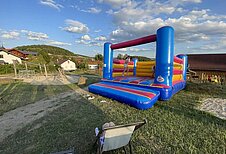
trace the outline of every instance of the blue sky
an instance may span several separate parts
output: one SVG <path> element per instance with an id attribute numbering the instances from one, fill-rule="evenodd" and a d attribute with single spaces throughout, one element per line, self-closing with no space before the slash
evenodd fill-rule
<path id="1" fill-rule="evenodd" d="M 225 8 L 226 4 L 226 0 L 158 0 L 82 0 L 1 0 L 0 19 L 1 17 L 0 32 L 0 43 L 3 43 L 5 47 L 10 48 L 23 45 L 40 44 L 45 44 L 57 46 L 67 49 L 75 53 L 92 56 L 103 51 L 103 44 L 108 41 L 114 43 L 132 39 L 156 33 L 156 29 L 166 25 L 173 26 L 175 30 L 175 54 L 182 53 L 221 53 L 226 51 L 226 12 Z M 126 53 L 132 55 L 140 55 L 150 57 L 154 57 L 155 53 L 155 43 L 128 48 L 115 52 L 115 54 L 122 53 Z"/>

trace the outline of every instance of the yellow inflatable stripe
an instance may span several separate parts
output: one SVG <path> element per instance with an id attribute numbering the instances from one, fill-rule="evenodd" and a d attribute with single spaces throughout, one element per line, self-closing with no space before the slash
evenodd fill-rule
<path id="1" fill-rule="evenodd" d="M 149 68 L 150 69 L 142 69 L 138 68 L 140 69 L 136 69 L 136 72 L 139 73 L 153 73 L 153 70 Z"/>
<path id="2" fill-rule="evenodd" d="M 139 76 L 137 77 L 141 76 L 154 77 L 154 74 L 152 73 L 136 73 L 136 76 Z"/>
<path id="3" fill-rule="evenodd" d="M 182 80 L 183 79 L 183 75 L 173 75 L 173 81 Z"/>
<path id="4" fill-rule="evenodd" d="M 176 63 L 174 61 L 174 66 L 184 66 L 182 64 Z"/>
<path id="5" fill-rule="evenodd" d="M 137 62 L 137 65 L 155 65 L 155 61 L 143 61 L 141 62 Z"/>
<path id="6" fill-rule="evenodd" d="M 117 72 L 113 73 L 113 77 L 122 76 L 122 73 L 120 72 L 115 73 Z M 128 76 L 133 76 L 133 72 L 128 72 Z M 127 76 L 127 72 L 126 73 L 125 71 L 124 76 Z"/>
<path id="7" fill-rule="evenodd" d="M 152 69 L 154 65 L 140 65 L 135 68 L 137 69 Z"/>
<path id="8" fill-rule="evenodd" d="M 174 69 L 181 70 L 183 70 L 183 66 L 181 65 L 174 65 Z"/>
<path id="9" fill-rule="evenodd" d="M 122 68 L 123 69 L 124 68 L 124 64 L 113 64 L 113 68 Z M 128 65 L 128 68 L 133 69 L 134 66 L 132 65 Z"/>

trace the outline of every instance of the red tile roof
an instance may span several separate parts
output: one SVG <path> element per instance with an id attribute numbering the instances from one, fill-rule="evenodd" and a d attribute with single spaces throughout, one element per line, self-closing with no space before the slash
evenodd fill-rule
<path id="1" fill-rule="evenodd" d="M 88 64 L 91 65 L 97 65 L 103 63 L 100 61 L 88 61 Z"/>

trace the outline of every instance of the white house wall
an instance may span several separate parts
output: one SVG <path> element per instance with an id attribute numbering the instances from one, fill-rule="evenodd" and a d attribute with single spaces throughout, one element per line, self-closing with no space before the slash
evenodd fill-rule
<path id="1" fill-rule="evenodd" d="M 98 69 L 98 65 L 94 64 L 96 65 L 88 64 L 88 68 L 91 69 Z"/>
<path id="2" fill-rule="evenodd" d="M 62 68 L 64 69 L 62 70 L 68 71 L 72 71 L 77 69 L 75 63 L 69 60 L 66 61 L 60 65 L 61 67 Z"/>
<path id="3" fill-rule="evenodd" d="M 20 58 L 13 55 L 9 54 L 8 53 L 4 51 L 0 51 L 0 55 L 3 55 L 3 58 L 0 58 L 1 61 L 2 59 L 5 63 L 12 64 L 13 64 L 13 60 L 17 60 L 21 65 L 22 61 Z"/>

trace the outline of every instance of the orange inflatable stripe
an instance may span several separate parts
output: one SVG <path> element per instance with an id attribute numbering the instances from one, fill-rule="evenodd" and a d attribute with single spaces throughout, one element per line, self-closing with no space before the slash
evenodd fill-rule
<path id="1" fill-rule="evenodd" d="M 178 80 L 182 80 L 183 79 L 183 75 L 173 75 L 173 82 Z"/>
<path id="2" fill-rule="evenodd" d="M 174 69 L 177 70 L 183 70 L 183 65 L 179 64 L 174 64 Z"/>
<path id="3" fill-rule="evenodd" d="M 119 68 L 124 69 L 124 64 L 113 64 L 113 68 Z M 135 67 L 132 65 L 128 65 L 128 68 L 133 69 Z"/>
<path id="4" fill-rule="evenodd" d="M 135 68 L 137 69 L 152 69 L 154 65 L 140 65 Z"/>
<path id="5" fill-rule="evenodd" d="M 143 61 L 139 62 L 138 60 L 137 65 L 138 66 L 139 65 L 143 66 L 144 65 L 155 65 L 155 61 Z"/>
<path id="6" fill-rule="evenodd" d="M 155 75 L 152 73 L 136 73 L 136 76 L 141 77 L 147 76 L 148 77 L 153 77 Z"/>
<path id="7" fill-rule="evenodd" d="M 113 73 L 112 75 L 113 77 L 122 76 L 124 74 L 120 72 L 116 72 L 118 73 Z M 133 72 L 128 72 L 128 76 L 133 76 Z M 124 76 L 127 76 L 127 72 L 126 73 L 125 71 Z"/>
<path id="8" fill-rule="evenodd" d="M 136 69 L 136 72 L 139 73 L 153 73 L 153 70 L 149 68 L 150 69 L 142 69 L 138 68 L 140 69 Z"/>

